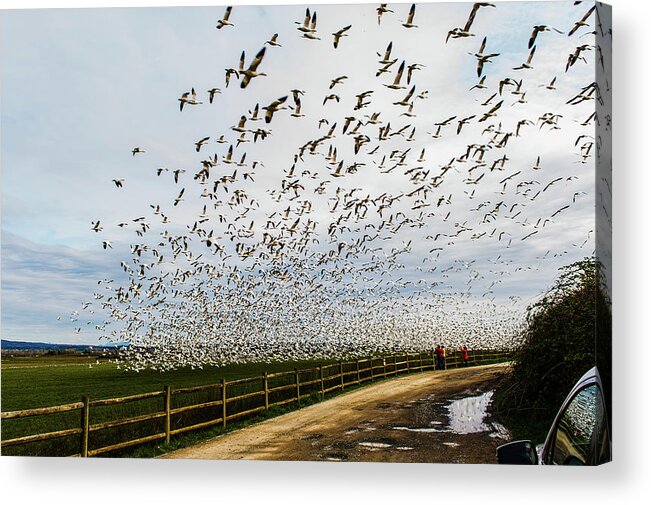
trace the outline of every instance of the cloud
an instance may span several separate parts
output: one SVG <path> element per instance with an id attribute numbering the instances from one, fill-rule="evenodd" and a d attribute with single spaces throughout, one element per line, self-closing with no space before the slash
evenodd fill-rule
<path id="1" fill-rule="evenodd" d="M 79 321 L 71 321 L 71 314 L 75 311 L 82 313 L 82 304 L 92 299 L 92 293 L 99 290 L 97 280 L 115 276 L 115 268 L 102 253 L 79 250 L 67 247 L 38 244 L 9 232 L 3 232 L 1 245 L 2 261 L 1 275 L 2 279 L 2 326 L 3 338 L 71 343 L 82 342 L 96 342 L 99 335 L 94 329 L 94 321 L 80 317 Z M 82 326 L 83 333 L 76 333 L 75 328 Z"/>
<path id="2" fill-rule="evenodd" d="M 569 3 L 510 3 L 480 10 L 474 24 L 475 37 L 445 42 L 447 31 L 466 22 L 470 4 L 418 4 L 415 21 L 419 28 L 406 31 L 398 21 L 406 18 L 408 4 L 394 6 L 395 13 L 385 15 L 378 27 L 374 5 L 317 6 L 320 41 L 302 40 L 294 22 L 303 20 L 304 6 L 238 7 L 232 13 L 236 28 L 214 29 L 224 8 L 105 9 L 5 12 L 3 44 L 16 49 L 2 59 L 3 182 L 2 193 L 3 267 L 3 336 L 37 333 L 65 339 L 74 325 L 49 325 L 59 313 L 69 314 L 91 295 L 98 279 L 120 277 L 119 260 L 130 258 L 133 244 L 147 242 L 154 248 L 163 230 L 187 236 L 204 205 L 208 205 L 216 237 L 226 236 L 216 221 L 217 213 L 232 221 L 241 209 L 229 206 L 230 194 L 219 189 L 218 207 L 201 195 L 204 188 L 191 179 L 203 159 L 213 154 L 223 157 L 229 146 L 211 142 L 221 133 L 234 143 L 239 135 L 229 129 L 257 104 L 263 106 L 297 88 L 306 91 L 302 101 L 304 118 L 292 118 L 286 110 L 275 115 L 268 140 L 236 147 L 234 159 L 261 160 L 265 167 L 238 167 L 241 188 L 258 204 L 242 222 L 253 221 L 251 244 L 261 241 L 267 217 L 310 198 L 319 243 L 312 250 L 322 252 L 339 245 L 327 243 L 333 198 L 357 188 L 356 197 L 408 194 L 418 186 L 404 172 L 420 164 L 430 180 L 454 157 L 454 167 L 428 196 L 429 205 L 415 211 L 416 198 L 403 196 L 389 211 L 413 220 L 381 243 L 381 255 L 409 245 L 409 253 L 398 256 L 403 269 L 377 276 L 435 283 L 432 292 L 467 293 L 505 303 L 511 295 L 529 299 L 550 285 L 560 266 L 590 254 L 594 246 L 594 163 L 581 164 L 576 138 L 587 130 L 579 124 L 593 111 L 593 102 L 570 107 L 565 102 L 594 79 L 592 52 L 565 74 L 565 60 L 579 40 L 552 32 L 540 33 L 532 71 L 512 70 L 528 56 L 527 42 L 534 24 L 545 23 L 565 31 L 581 13 Z M 342 118 L 350 114 L 365 122 L 372 112 L 380 112 L 383 124 L 391 123 L 393 133 L 406 125 L 405 135 L 382 141 L 382 153 L 408 149 L 408 165 L 383 174 L 379 157 L 367 153 L 378 144 L 379 125 L 360 128 L 372 141 L 356 156 L 352 137 L 341 134 Z M 299 202 L 274 201 L 300 147 L 337 122 L 336 136 L 295 165 L 305 190 Z M 236 81 L 224 88 L 224 68 L 237 67 L 242 50 L 248 62 L 275 32 L 283 48 L 268 48 L 260 69 L 270 75 L 254 79 L 243 91 Z M 424 65 L 413 76 L 417 94 L 427 89 L 429 99 L 414 102 L 415 119 L 393 104 L 409 91 L 387 89 L 401 60 Z M 475 122 L 487 108 L 481 105 L 507 76 L 524 82 L 526 104 L 508 87 L 491 103 L 503 102 L 496 121 Z M 473 167 L 479 159 L 475 148 L 502 137 L 483 131 L 489 124 L 508 133 L 524 118 L 536 124 L 522 127 L 522 136 L 509 138 L 507 148 L 492 148 L 485 153 L 486 166 Z M 468 91 L 477 82 L 475 53 L 485 33 L 488 50 L 501 54 L 485 68 L 487 89 Z M 361 163 L 357 172 L 340 179 L 331 178 L 322 157 L 330 145 L 337 148 L 338 161 Z M 214 86 L 223 88 L 215 103 L 178 110 L 178 97 L 193 86 L 206 103 L 206 90 Z M 378 57 L 391 41 L 397 63 L 386 76 L 376 77 Z M 539 117 L 550 112 L 561 114 L 559 132 L 540 125 Z M 355 95 L 372 88 L 372 106 L 354 112 Z M 352 27 L 337 49 L 332 48 L 331 33 L 350 23 Z M 377 227 L 389 217 L 371 208 L 363 223 Z M 152 228 L 145 237 L 136 236 L 134 219 L 143 215 Z M 438 140 L 431 137 L 435 123 L 457 115 Z M 477 118 L 456 135 L 456 120 L 472 115 Z M 198 154 L 193 143 L 209 134 L 212 141 Z M 159 205 L 172 224 L 165 226 L 151 208 Z M 222 164 L 213 169 L 213 178 L 236 169 Z M 322 198 L 314 192 L 322 178 L 330 182 Z M 105 229 L 100 235 L 90 231 L 90 223 L 100 219 Z M 342 233 L 338 240 L 352 242 L 360 235 L 353 228 L 349 234 Z M 342 74 L 349 78 L 331 91 L 330 80 Z M 323 105 L 324 96 L 335 91 L 342 100 Z M 543 87 L 556 75 L 558 89 L 553 93 Z M 101 251 L 101 240 L 111 240 L 115 250 Z M 241 184 L 244 171 L 252 173 L 255 183 Z M 503 168 L 488 168 L 502 156 L 508 157 Z M 183 203 L 171 205 L 182 188 L 186 188 Z M 178 185 L 173 182 L 172 172 L 185 169 Z M 115 188 L 112 178 L 125 178 L 124 189 Z M 132 157 L 132 147 L 141 146 L 147 153 Z M 191 246 L 198 253 L 206 250 L 196 239 Z M 45 308 L 34 308 L 33 299 L 43 300 Z M 232 257 L 229 265 L 250 265 Z M 416 141 L 404 140 L 413 128 Z M 539 155 L 542 169 L 532 169 Z M 468 184 L 482 174 L 482 184 Z M 157 167 L 169 169 L 157 178 Z M 230 253 L 235 246 L 224 238 Z M 425 161 L 417 162 L 423 148 Z"/>

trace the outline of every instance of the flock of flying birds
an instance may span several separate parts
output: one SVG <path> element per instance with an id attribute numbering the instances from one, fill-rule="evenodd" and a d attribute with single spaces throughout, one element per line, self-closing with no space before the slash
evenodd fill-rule
<path id="1" fill-rule="evenodd" d="M 490 75 L 501 54 L 490 51 L 491 33 L 476 33 L 477 20 L 487 11 L 504 7 L 478 1 L 458 27 L 451 27 L 438 44 L 433 33 L 431 51 L 444 52 L 453 44 L 473 44 L 468 61 L 479 80 L 465 93 L 473 113 L 424 118 L 416 116 L 420 105 L 430 99 L 428 83 L 417 80 L 429 63 L 410 60 L 408 39 L 391 41 L 375 49 L 377 60 L 375 75 L 336 75 L 339 48 L 365 36 L 353 25 L 323 27 L 315 10 L 306 9 L 305 18 L 295 21 L 296 41 L 282 40 L 275 32 L 250 60 L 242 50 L 237 68 L 226 68 L 224 84 L 200 93 L 193 86 L 176 100 L 184 120 L 198 107 L 214 107 L 239 89 L 260 87 L 275 73 L 267 55 L 291 44 L 333 44 L 332 76 L 324 97 L 296 87 L 270 102 L 250 106 L 229 129 L 197 139 L 188 155 L 205 158 L 182 168 L 152 167 L 152 176 L 176 188 L 170 201 L 150 202 L 141 216 L 119 223 L 123 252 L 129 244 L 130 255 L 121 261 L 121 275 L 99 281 L 93 300 L 82 305 L 105 338 L 130 344 L 123 352 L 132 369 L 160 369 L 244 361 L 342 357 L 382 352 L 430 350 L 439 342 L 450 348 L 505 348 L 516 342 L 523 323 L 523 302 L 517 288 L 546 263 L 571 252 L 574 258 L 592 255 L 591 230 L 585 229 L 584 241 L 566 245 L 566 250 L 524 249 L 538 234 L 552 237 L 560 219 L 589 194 L 571 185 L 579 178 L 573 173 L 546 175 L 550 170 L 526 134 L 535 130 L 538 139 L 559 135 L 565 117 L 554 109 L 527 116 L 527 94 L 532 89 L 552 96 L 576 65 L 604 64 L 600 48 L 586 41 L 606 36 L 594 4 L 587 9 L 575 1 L 577 17 L 565 26 L 532 25 L 528 47 L 522 49 L 522 62 L 507 75 Z M 560 103 L 588 111 L 574 144 L 577 167 L 587 164 L 599 148 L 594 123 L 611 121 L 594 113 L 602 92 L 595 82 L 587 82 Z M 553 36 L 577 41 L 570 55 L 557 55 L 559 74 L 546 82 L 536 81 L 536 52 Z M 277 123 L 298 125 L 301 132 L 319 132 L 297 145 L 284 166 L 251 159 L 252 148 L 268 142 L 286 150 L 298 137 L 277 131 Z M 378 30 L 396 22 L 406 34 L 424 29 L 426 19 L 419 20 L 418 6 L 380 4 L 376 9 Z M 238 29 L 238 10 L 228 7 L 216 26 L 220 37 Z M 509 147 L 529 141 L 530 163 L 511 162 Z M 471 140 L 441 165 L 437 146 L 456 145 L 463 139 Z M 91 231 L 102 234 L 110 219 L 92 221 Z M 147 148 L 133 147 L 130 158 L 146 159 Z M 129 178 L 114 178 L 115 191 L 125 191 Z M 116 239 L 104 239 L 101 247 L 117 251 Z M 512 288 L 513 295 L 506 302 L 495 297 Z M 381 102 L 380 93 L 389 93 L 391 103 Z M 179 209 L 187 209 L 184 219 L 175 219 Z M 351 89 L 362 77 L 364 89 Z M 429 123 L 426 133 L 416 122 Z M 508 120 L 521 109 L 517 121 Z"/>

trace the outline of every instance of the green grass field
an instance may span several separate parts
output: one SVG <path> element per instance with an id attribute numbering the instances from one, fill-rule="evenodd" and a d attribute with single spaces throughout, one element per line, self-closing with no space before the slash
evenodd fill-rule
<path id="1" fill-rule="evenodd" d="M 221 405 L 210 407 L 210 403 L 221 400 L 221 379 L 231 381 L 243 378 L 261 378 L 229 385 L 227 391 L 229 415 L 264 407 L 264 397 L 252 393 L 262 391 L 262 372 L 272 373 L 299 369 L 301 401 L 277 406 L 272 405 L 295 397 L 295 376 L 291 373 L 269 379 L 269 388 L 280 388 L 269 393 L 270 410 L 229 421 L 226 431 L 266 418 L 281 414 L 321 400 L 318 365 L 329 362 L 313 361 L 235 364 L 222 367 L 206 367 L 202 369 L 182 369 L 168 372 L 148 371 L 134 372 L 121 369 L 116 365 L 93 357 L 62 355 L 32 358 L 22 357 L 7 357 L 2 360 L 1 388 L 3 412 L 80 402 L 84 396 L 97 400 L 154 392 L 162 392 L 165 386 L 171 386 L 172 390 L 204 385 L 219 385 L 201 390 L 178 391 L 171 396 L 171 409 L 181 409 L 171 417 L 171 430 L 179 429 L 222 418 Z M 62 430 L 80 428 L 80 410 L 71 411 L 2 421 L 2 440 Z M 164 432 L 164 419 L 158 418 L 91 430 L 88 449 L 92 451 Z M 164 399 L 160 395 L 122 404 L 90 407 L 90 424 L 108 423 L 164 411 Z M 59 438 L 3 447 L 2 455 L 28 455 L 61 456 L 80 454 L 80 434 L 71 434 Z M 148 457 L 223 433 L 220 425 L 210 429 L 187 432 L 173 437 L 171 445 L 155 441 L 142 446 L 102 452 L 105 456 Z M 356 366 L 353 361 L 343 365 L 347 391 L 358 387 L 355 376 Z M 324 389 L 340 383 L 339 366 L 323 370 Z M 367 360 L 358 373 L 365 386 L 373 377 Z M 187 406 L 209 404 L 198 409 L 184 410 Z M 407 364 L 401 364 L 398 373 L 407 373 Z M 338 387 L 326 397 L 342 393 Z M 375 380 L 383 380 L 381 373 Z"/>
<path id="2" fill-rule="evenodd" d="M 262 375 L 265 371 L 270 373 L 312 368 L 323 362 L 311 361 L 235 364 L 222 367 L 206 367 L 202 369 L 182 369 L 168 372 L 148 371 L 135 372 L 125 370 L 110 362 L 94 357 L 62 355 L 41 357 L 8 357 L 2 359 L 1 390 L 3 412 L 51 406 L 81 401 L 85 395 L 94 400 L 160 391 L 168 384 L 174 389 L 220 383 L 222 379 L 231 380 Z M 7 439 L 71 428 L 79 427 L 79 411 L 7 420 L 2 423 L 2 439 Z M 91 421 L 95 423 L 147 414 L 162 410 L 161 398 L 152 398 L 126 404 L 91 409 Z M 2 455 L 68 455 L 78 452 L 78 435 L 53 440 L 3 448 Z M 106 430 L 93 434 L 91 446 L 99 447 L 160 432 L 162 425 L 160 420 Z M 172 408 L 218 400 L 219 388 L 173 396 Z M 212 411 L 200 410 L 174 416 L 173 425 L 179 427 L 213 418 L 220 413 Z M 229 387 L 229 397 L 261 389 L 258 381 Z M 256 406 L 263 399 L 259 397 L 245 400 L 230 407 L 242 410 Z M 181 435 L 175 445 L 186 439 L 196 441 L 197 434 Z M 265 415 L 275 415 L 296 407 L 289 406 L 271 411 Z M 133 449 L 116 453 L 123 456 L 132 455 Z M 293 381 L 293 375 L 283 377 L 282 383 Z M 217 428 L 210 431 L 213 435 L 219 432 Z M 142 448 L 135 451 L 143 456 Z M 292 395 L 289 390 L 283 395 Z M 153 454 L 146 449 L 144 454 Z M 308 379 L 302 374 L 302 381 Z"/>
<path id="3" fill-rule="evenodd" d="M 222 367 L 205 367 L 201 369 L 183 369 L 165 372 L 151 371 L 134 372 L 118 369 L 116 365 L 100 360 L 100 364 L 96 365 L 97 357 L 63 356 L 31 357 L 2 358 L 1 385 L 2 411 L 8 411 L 50 406 L 80 401 L 83 396 L 89 396 L 92 400 L 125 396 L 147 392 L 160 391 L 167 385 L 177 388 L 219 383 L 222 379 L 231 380 L 259 375 L 266 371 L 270 373 L 289 370 L 314 367 L 322 362 L 313 361 L 236 364 Z"/>

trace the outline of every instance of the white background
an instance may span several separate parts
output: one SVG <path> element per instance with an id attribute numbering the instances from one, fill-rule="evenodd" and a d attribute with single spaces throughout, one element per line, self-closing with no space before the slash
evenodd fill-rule
<path id="1" fill-rule="evenodd" d="M 86 461 L 40 458 L 0 458 L 0 492 L 4 503 L 92 504 L 141 503 L 167 504 L 206 503 L 320 504 L 325 503 L 438 503 L 442 501 L 494 503 L 647 503 L 651 495 L 651 475 L 649 433 L 651 427 L 650 394 L 647 382 L 647 357 L 650 353 L 648 322 L 649 303 L 648 193 L 651 186 L 647 149 L 649 143 L 648 112 L 649 73 L 648 42 L 648 3 L 639 0 L 612 0 L 614 12 L 614 117 L 615 121 L 613 194 L 614 256 L 614 463 L 598 468 L 523 468 L 492 465 L 463 465 L 231 462 L 209 461 L 93 460 Z M 56 1 L 56 7 L 198 5 L 212 5 L 216 3 L 194 0 L 121 2 L 101 0 Z M 0 0 L 1 8 L 52 7 L 45 2 Z"/>

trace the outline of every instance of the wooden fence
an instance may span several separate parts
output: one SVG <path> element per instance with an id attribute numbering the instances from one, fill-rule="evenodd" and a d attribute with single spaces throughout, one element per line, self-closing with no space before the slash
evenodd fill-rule
<path id="1" fill-rule="evenodd" d="M 1 413 L 2 423 L 23 418 L 64 413 L 78 412 L 78 425 L 73 427 L 1 440 L 2 452 L 11 447 L 64 439 L 78 448 L 74 453 L 62 454 L 51 442 L 48 451 L 22 452 L 33 455 L 65 455 L 75 457 L 93 457 L 156 441 L 170 442 L 171 437 L 191 431 L 217 426 L 226 427 L 228 423 L 279 406 L 299 401 L 303 398 L 316 394 L 322 397 L 329 393 L 375 380 L 388 378 L 399 374 L 419 372 L 434 369 L 436 364 L 435 353 L 426 353 L 379 356 L 324 365 L 312 368 L 273 373 L 264 373 L 259 376 L 227 381 L 223 379 L 219 383 L 185 388 L 165 386 L 163 390 L 117 398 L 93 400 L 84 396 L 81 401 L 62 405 Z M 106 414 L 96 415 L 102 408 L 120 406 L 145 401 L 155 410 L 134 416 L 132 411 L 123 416 L 100 422 L 91 423 L 91 419 L 106 417 Z M 469 365 L 494 363 L 508 360 L 510 355 L 504 352 L 469 351 Z M 460 353 L 452 353 L 446 357 L 446 368 L 456 368 L 462 364 Z M 156 426 L 153 433 L 135 429 L 144 423 Z M 126 439 L 117 442 L 111 435 L 111 430 Z"/>

